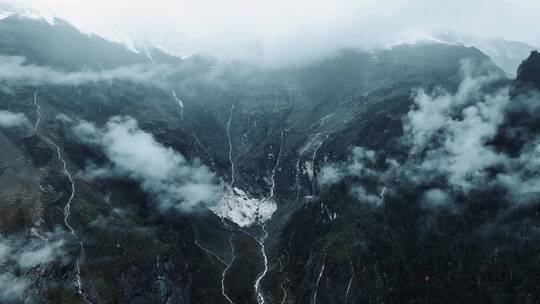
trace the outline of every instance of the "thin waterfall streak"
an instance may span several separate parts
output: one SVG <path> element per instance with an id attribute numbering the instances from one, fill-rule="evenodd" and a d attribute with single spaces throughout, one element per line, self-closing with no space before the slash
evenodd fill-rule
<path id="1" fill-rule="evenodd" d="M 259 245 L 261 249 L 261 254 L 263 258 L 263 270 L 257 277 L 254 286 L 255 292 L 257 296 L 257 304 L 261 304 L 265 303 L 264 296 L 263 298 L 262 292 L 259 291 L 260 287 L 260 283 L 267 273 L 268 269 L 268 260 L 266 255 L 264 241 L 268 238 L 268 233 L 265 227 L 265 224 L 261 224 L 261 228 L 263 232 L 263 237 L 259 238 L 243 229 L 240 228 L 239 230 L 248 236 L 256 241 Z"/>
<path id="2" fill-rule="evenodd" d="M 234 303 L 227 294 L 225 288 L 225 281 L 226 275 L 229 269 L 233 263 L 236 257 L 233 241 L 232 243 L 232 236 L 229 236 L 229 241 L 231 249 L 232 257 L 230 262 L 226 264 L 226 266 L 223 271 L 222 274 L 221 289 L 222 287 L 222 295 L 226 298 L 229 303 L 234 304 Z"/>
<path id="3" fill-rule="evenodd" d="M 347 303 L 351 286 L 352 286 L 353 279 L 355 274 L 353 264 L 352 266 L 352 261 L 351 264 L 351 276 L 347 286 L 345 298 L 345 303 Z"/>
<path id="4" fill-rule="evenodd" d="M 323 259 L 323 263 L 316 282 L 314 293 L 313 295 L 311 304 L 315 304 L 317 300 L 317 295 L 319 284 L 323 274 L 325 267 L 326 253 L 325 251 Z"/>
<path id="5" fill-rule="evenodd" d="M 184 118 L 184 105 L 181 99 L 178 98 L 175 90 L 173 89 L 171 89 L 171 93 L 173 96 L 173 97 L 177 103 L 180 109 L 181 120 L 185 119 Z"/>
<path id="6" fill-rule="evenodd" d="M 213 159 L 208 150 L 203 144 L 200 140 L 199 138 L 193 130 L 191 131 L 192 135 L 197 143 L 201 148 L 210 161 L 213 163 Z"/>
<path id="7" fill-rule="evenodd" d="M 271 184 L 270 199 L 274 197 L 275 187 L 275 174 L 279 166 L 282 153 L 282 149 L 284 141 L 284 130 L 282 130 L 281 133 L 281 140 L 278 154 L 277 159 L 272 171 L 271 178 Z"/>
<path id="8" fill-rule="evenodd" d="M 204 251 L 208 254 L 214 257 L 215 258 L 225 266 L 227 266 L 228 263 L 223 260 L 223 259 L 213 252 L 207 248 L 200 244 L 201 243 L 197 241 L 199 240 L 195 240 L 195 244 Z"/>
<path id="9" fill-rule="evenodd" d="M 284 289 L 284 285 L 282 282 L 280 286 L 283 292 L 283 294 L 284 294 L 282 299 L 280 303 L 283 304 L 284 304 L 287 298 L 287 292 L 285 288 Z"/>
<path id="10" fill-rule="evenodd" d="M 299 151 L 298 156 L 295 167 L 296 167 L 295 182 L 296 196 L 294 201 L 293 204 L 294 205 L 296 204 L 299 198 L 300 192 L 300 161 L 303 154 L 306 148 L 309 144 L 309 143 L 306 145 Z"/>
<path id="11" fill-rule="evenodd" d="M 316 173 L 316 159 L 317 153 L 319 148 L 323 145 L 324 141 L 322 141 L 322 142 L 317 145 L 316 144 L 312 158 L 312 174 L 313 178 L 312 183 L 312 195 L 315 195 L 316 193 L 317 184 Z"/>
<path id="12" fill-rule="evenodd" d="M 383 203 L 384 203 L 384 197 L 386 190 L 386 186 L 383 186 L 383 187 L 379 195 L 379 205 Z"/>
<path id="13" fill-rule="evenodd" d="M 197 135 L 196 135 L 194 131 L 192 131 L 192 134 L 196 141 L 206 153 L 206 148 L 199 139 Z"/>
<path id="14" fill-rule="evenodd" d="M 301 153 L 299 153 L 298 158 L 296 164 L 296 169 L 295 182 L 295 186 L 296 194 L 294 202 L 293 200 L 293 204 L 294 206 L 297 202 L 299 198 L 300 193 L 299 176 L 299 172 L 300 168 L 299 167 L 301 155 Z"/>
<path id="15" fill-rule="evenodd" d="M 75 188 L 75 183 L 67 167 L 67 162 L 62 158 L 60 147 L 48 138 L 45 138 L 48 143 L 53 146 L 56 150 L 58 159 L 62 162 L 63 166 L 64 173 L 68 178 L 70 182 L 71 186 L 71 192 L 68 201 L 64 207 L 64 220 L 65 224 L 68 228 L 73 236 L 77 236 L 76 232 L 69 222 L 69 218 L 71 211 L 71 204 L 75 194 L 76 189 Z"/>
<path id="16" fill-rule="evenodd" d="M 232 156 L 232 151 L 233 149 L 232 142 L 230 134 L 230 130 L 232 118 L 232 116 L 234 108 L 234 101 L 231 105 L 228 122 L 227 123 L 227 128 L 226 128 L 229 146 L 229 159 L 231 167 L 231 178 L 230 187 L 233 188 L 235 180 L 235 171 L 234 164 Z"/>
<path id="17" fill-rule="evenodd" d="M 284 275 L 283 270 L 283 266 L 280 257 L 279 261 L 280 267 L 280 272 L 281 272 L 284 279 L 280 284 L 280 287 L 283 293 L 282 301 L 279 303 L 284 304 L 288 296 L 287 291 L 284 285 L 289 282 L 286 276 Z"/>
<path id="18" fill-rule="evenodd" d="M 37 135 L 37 132 L 39 124 L 41 119 L 40 106 L 37 102 L 37 98 L 38 90 L 35 90 L 34 95 L 34 104 L 37 116 L 36 122 L 34 126 L 34 134 Z"/>
<path id="19" fill-rule="evenodd" d="M 78 239 L 79 238 L 75 230 L 69 222 L 69 219 L 71 211 L 71 205 L 76 193 L 76 185 L 74 180 L 68 168 L 66 160 L 62 156 L 60 147 L 49 138 L 43 135 L 39 136 L 42 138 L 50 145 L 56 150 L 57 158 L 62 164 L 64 174 L 68 179 L 70 183 L 71 187 L 70 195 L 66 204 L 64 207 L 64 222 L 70 233 L 74 237 Z M 79 241 L 80 251 L 78 256 L 76 260 L 76 281 L 77 291 L 86 303 L 92 304 L 90 300 L 89 300 L 84 292 L 80 268 L 80 262 L 81 256 L 84 252 L 84 246 L 82 241 Z M 34 127 L 35 134 L 39 135 L 37 132 L 39 123 L 41 118 L 40 107 L 39 103 L 37 101 L 37 96 L 38 90 L 36 90 L 34 94 L 34 103 L 36 111 L 38 118 Z"/>
<path id="20" fill-rule="evenodd" d="M 259 244 L 261 249 L 261 253 L 263 257 L 263 261 L 264 265 L 263 272 L 259 274 L 255 282 L 254 289 L 255 287 L 255 292 L 257 296 L 257 300 L 258 304 L 264 304 L 265 302 L 261 289 L 260 284 L 266 275 L 268 271 L 268 259 L 266 254 L 264 242 L 268 236 L 268 233 L 265 227 L 265 224 L 262 224 L 261 226 L 263 233 L 263 235 L 258 241 Z"/>
<path id="21" fill-rule="evenodd" d="M 293 200 L 293 204 L 294 206 L 297 202 L 299 198 L 301 189 L 300 186 L 300 162 L 301 158 L 308 149 L 313 143 L 320 133 L 316 133 L 309 142 L 306 143 L 299 152 L 295 167 L 296 167 L 295 182 L 296 196 L 294 202 Z"/>
<path id="22" fill-rule="evenodd" d="M 82 242 L 79 242 L 80 250 L 79 256 L 77 257 L 76 264 L 76 278 L 77 290 L 79 294 L 87 304 L 92 304 L 92 303 L 87 297 L 84 291 L 82 280 L 80 265 L 81 256 L 84 254 L 84 246 Z"/>

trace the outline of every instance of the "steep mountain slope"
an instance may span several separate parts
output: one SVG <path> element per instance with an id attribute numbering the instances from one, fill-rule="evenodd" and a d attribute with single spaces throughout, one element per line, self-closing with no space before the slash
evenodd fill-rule
<path id="1" fill-rule="evenodd" d="M 404 120 L 417 105 L 415 89 L 456 91 L 462 88 L 463 66 L 470 66 L 470 76 L 497 78 L 481 89 L 491 92 L 511 84 L 489 58 L 474 48 L 437 44 L 405 45 L 369 52 L 348 49 L 306 66 L 273 70 L 196 56 L 183 60 L 164 55 L 150 59 L 98 38 L 86 36 L 61 22 L 54 26 L 34 20 L 8 18 L 0 21 L 2 64 L 14 56 L 25 56 L 27 63 L 16 65 L 23 75 L 31 64 L 55 70 L 37 81 L 11 83 L 8 74 L 1 79 L 0 110 L 26 115 L 18 127 L 0 127 L 0 202 L 2 242 L 13 254 L 35 256 L 46 250 L 48 258 L 29 263 L 0 255 L 6 278 L 21 284 L 0 290 L 5 303 L 146 303 L 335 303 L 434 302 L 534 300 L 535 256 L 538 246 L 527 231 L 535 229 L 534 204 L 517 210 L 500 207 L 507 203 L 488 190 L 461 199 L 471 203 L 462 214 L 421 208 L 425 185 L 388 171 L 391 159 L 404 166 L 409 157 Z M 353 146 L 376 151 L 373 175 L 392 176 L 382 182 L 373 177 L 347 176 L 329 187 L 327 167 L 349 160 Z M 511 214 L 506 237 L 498 229 L 491 239 L 477 237 L 479 224 L 492 224 L 500 209 Z M 366 203 L 350 190 L 360 180 L 377 197 L 378 207 Z M 504 133 L 492 140 L 503 151 L 513 139 L 520 152 L 524 144 Z M 157 70 L 162 73 L 118 73 L 115 69 L 135 66 L 142 72 Z M 530 126 L 508 119 L 507 125 L 518 131 Z M 516 246 L 499 257 L 492 252 Z M 80 71 L 100 74 L 73 78 Z M 362 161 L 375 157 L 361 151 Z M 59 75 L 70 81 L 52 81 Z M 216 188 L 220 198 L 210 200 Z"/>
<path id="2" fill-rule="evenodd" d="M 517 74 L 517 80 L 530 83 L 537 86 L 540 86 L 540 55 L 537 51 L 533 51 L 529 57 L 523 63 L 518 69 Z"/>
<path id="3" fill-rule="evenodd" d="M 83 35 L 72 26 L 57 19 L 54 26 L 42 21 L 15 16 L 3 19 L 0 23 L 0 46 L 4 55 L 23 56 L 31 62 L 41 65 L 50 65 L 66 69 L 80 69 L 85 68 L 104 69 L 124 65 L 139 63 L 145 61 L 145 58 L 134 53 L 128 52 L 114 45 L 99 37 Z"/>
<path id="4" fill-rule="evenodd" d="M 328 157 L 320 162 L 326 162 L 335 157 L 342 159 L 322 169 L 321 173 L 329 174 L 320 181 L 334 180 L 339 173 L 344 175 L 336 184 L 326 187 L 320 196 L 307 200 L 302 210 L 292 215 L 281 236 L 282 257 L 288 260 L 285 272 L 276 272 L 276 284 L 285 280 L 293 297 L 299 302 L 340 303 L 442 303 L 493 303 L 538 301 L 538 288 L 530 283 L 537 279 L 538 234 L 534 232 L 538 224 L 538 116 L 538 92 L 522 87 L 523 76 L 514 82 L 466 79 L 454 95 L 435 91 L 430 115 L 439 115 L 438 108 L 448 112 L 447 129 L 456 124 L 461 125 L 451 137 L 445 137 L 445 129 L 438 130 L 428 116 L 422 122 L 436 136 L 424 152 L 412 150 L 406 136 L 417 139 L 418 133 L 411 132 L 411 112 L 400 114 L 405 134 L 393 133 L 401 140 L 388 140 L 379 146 L 367 141 L 359 141 L 351 143 L 374 151 L 354 150 L 340 157 L 333 142 L 323 145 L 318 152 Z M 481 135 L 477 143 L 470 132 L 477 132 L 476 125 L 463 125 L 477 104 L 488 103 L 491 111 L 498 111 L 504 118 L 493 125 L 493 133 Z M 477 161 L 473 151 L 481 147 L 487 148 L 478 159 L 488 160 L 493 150 L 501 160 L 486 165 L 486 176 L 478 177 L 483 169 L 476 168 L 457 185 L 452 185 L 454 176 L 445 176 L 447 170 L 454 173 L 468 167 L 464 162 Z M 534 70 L 535 52 L 520 67 L 518 75 Z M 420 94 L 414 97 L 417 107 L 429 106 L 428 96 Z M 441 159 L 430 159 L 440 153 L 438 146 L 453 148 Z M 518 190 L 505 182 L 518 176 L 521 184 Z M 463 114 L 444 107 L 447 101 L 450 106 L 463 109 Z M 450 146 L 453 140 L 465 146 L 462 152 L 458 146 Z M 493 97 L 505 105 L 499 111 Z M 472 189 L 467 189 L 468 183 L 480 182 Z M 508 86 L 513 92 L 509 95 L 503 92 Z M 468 153 L 466 159 L 459 159 L 460 153 Z M 520 163 L 517 168 L 509 168 L 513 162 Z M 518 159 L 526 159 L 527 169 Z M 431 168 L 431 162 L 436 162 L 440 167 Z M 473 82 L 480 87 L 471 90 Z M 442 169 L 448 162 L 451 167 Z M 483 116 L 488 123 L 491 118 Z"/>

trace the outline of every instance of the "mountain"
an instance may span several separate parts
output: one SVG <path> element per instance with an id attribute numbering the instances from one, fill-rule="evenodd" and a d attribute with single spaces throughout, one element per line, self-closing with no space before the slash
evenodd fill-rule
<path id="1" fill-rule="evenodd" d="M 518 70 L 518 80 L 509 79 L 493 60 L 476 48 L 439 43 L 423 43 L 370 51 L 346 49 L 304 66 L 274 69 L 198 56 L 181 59 L 151 49 L 150 57 L 127 50 L 124 46 L 83 34 L 64 22 L 49 23 L 17 17 L 0 20 L 0 67 L 0 110 L 0 269 L 0 297 L 4 303 L 317 303 L 497 303 L 537 303 L 538 239 L 537 153 L 538 122 L 531 99 L 536 89 L 519 87 L 519 81 L 534 81 L 535 52 Z"/>
<path id="2" fill-rule="evenodd" d="M 441 33 L 434 36 L 440 41 L 447 43 L 476 47 L 485 54 L 489 56 L 509 77 L 515 77 L 517 68 L 521 63 L 531 52 L 539 48 L 519 41 L 511 41 L 503 39 L 485 39 L 463 35 L 459 35 L 451 33 Z"/>
<path id="3" fill-rule="evenodd" d="M 50 65 L 65 69 L 100 68 L 105 69 L 118 66 L 138 63 L 146 61 L 144 57 L 132 52 L 128 52 L 117 46 L 97 36 L 84 35 L 69 24 L 57 19 L 54 25 L 39 20 L 29 19 L 15 15 L 1 20 L 1 28 L 0 45 L 4 55 L 23 56 L 31 62 L 40 65 Z"/>
<path id="4" fill-rule="evenodd" d="M 530 55 L 519 67 L 517 73 L 517 80 L 525 82 L 531 83 L 537 86 L 540 86 L 540 55 L 537 51 L 533 51 Z"/>

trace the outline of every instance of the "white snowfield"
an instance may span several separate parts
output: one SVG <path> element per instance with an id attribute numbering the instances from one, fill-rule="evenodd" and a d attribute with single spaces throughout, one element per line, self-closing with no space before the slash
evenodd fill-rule
<path id="1" fill-rule="evenodd" d="M 236 187 L 233 188 L 226 186 L 225 194 L 220 202 L 210 210 L 218 216 L 227 219 L 242 227 L 250 226 L 256 223 L 263 223 L 270 219 L 277 208 L 277 205 L 273 199 L 260 199 L 252 197 L 242 190 Z"/>

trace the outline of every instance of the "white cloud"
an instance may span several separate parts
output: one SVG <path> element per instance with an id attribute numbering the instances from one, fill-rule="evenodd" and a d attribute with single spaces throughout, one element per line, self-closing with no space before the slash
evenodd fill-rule
<path id="1" fill-rule="evenodd" d="M 360 185 L 354 185 L 356 186 L 352 187 L 351 192 L 359 201 L 363 203 L 374 204 L 379 204 L 381 201 L 380 197 L 375 194 L 368 192 L 364 186 Z"/>
<path id="2" fill-rule="evenodd" d="M 358 175 L 371 173 L 370 172 L 369 166 L 375 164 L 375 152 L 371 150 L 366 149 L 362 147 L 354 147 L 351 156 L 349 160 L 350 161 L 346 168 L 349 174 L 354 174 Z"/>
<path id="3" fill-rule="evenodd" d="M 437 208 L 443 206 L 447 206 L 453 203 L 453 199 L 451 195 L 446 192 L 442 190 L 437 188 L 427 190 L 423 195 L 423 198 L 422 198 L 424 206 L 432 208 Z"/>
<path id="4" fill-rule="evenodd" d="M 58 241 L 52 242 L 47 243 L 46 246 L 37 246 L 31 250 L 24 251 L 20 253 L 19 252 L 18 263 L 22 268 L 27 269 L 43 264 L 51 262 L 58 258 L 61 254 L 63 249 L 64 241 L 59 239 Z"/>
<path id="5" fill-rule="evenodd" d="M 381 181 L 382 179 L 383 173 L 375 168 L 376 159 L 376 155 L 374 151 L 361 147 L 353 147 L 347 160 L 343 162 L 325 164 L 318 175 L 318 183 L 323 187 L 327 187 L 339 182 L 345 177 L 356 177 L 362 179 L 367 178 L 371 178 L 377 181 Z M 377 204 L 381 202 L 381 199 L 378 193 L 371 193 L 362 185 L 356 182 L 351 189 L 351 194 L 364 203 Z"/>
<path id="6" fill-rule="evenodd" d="M 0 299 L 4 301 L 13 301 L 18 300 L 22 301 L 22 297 L 23 295 L 29 287 L 31 283 L 28 279 L 14 276 L 7 273 L 2 273 L 0 276 Z"/>
<path id="7" fill-rule="evenodd" d="M 100 168 L 96 171 L 92 170 L 94 177 L 105 176 L 126 176 L 140 183 L 143 190 L 154 196 L 160 209 L 165 211 L 171 209 L 183 212 L 195 211 L 203 207 L 213 206 L 219 200 L 221 193 L 214 174 L 205 166 L 196 161 L 187 161 L 184 156 L 170 148 L 163 145 L 156 141 L 153 135 L 140 129 L 136 121 L 129 117 L 112 117 L 102 129 L 88 122 L 81 122 L 73 130 L 81 141 L 99 147 L 108 158 L 111 163 L 110 168 Z"/>
<path id="8" fill-rule="evenodd" d="M 336 165 L 334 164 L 328 164 L 324 166 L 323 166 L 320 171 L 318 175 L 318 179 L 319 185 L 324 186 L 322 187 L 338 183 L 344 176 L 344 172 Z"/>
<path id="9" fill-rule="evenodd" d="M 537 134 L 522 128 L 518 131 L 526 143 L 517 156 L 512 156 L 497 148 L 491 143 L 497 135 L 511 130 L 501 130 L 508 119 L 509 110 L 529 112 L 532 104 L 531 99 L 537 100 L 538 96 L 530 93 L 511 98 L 507 87 L 492 93 L 486 93 L 486 89 L 496 81 L 497 77 L 489 76 L 471 77 L 470 66 L 464 65 L 464 79 L 455 93 L 436 90 L 430 95 L 421 90 L 415 93 L 414 98 L 415 108 L 411 109 L 404 120 L 405 137 L 411 141 L 412 153 L 407 165 L 408 170 L 415 170 L 426 182 L 443 176 L 451 189 L 467 193 L 472 189 L 480 190 L 499 186 L 508 191 L 508 200 L 517 203 L 529 202 L 540 196 L 540 138 Z M 425 194 L 434 201 L 441 201 L 436 196 L 443 198 L 442 193 L 430 190 Z"/>
<path id="10" fill-rule="evenodd" d="M 323 166 L 318 176 L 318 181 L 321 186 L 327 186 L 338 183 L 344 176 L 353 176 L 362 177 L 374 175 L 376 173 L 372 166 L 376 163 L 375 152 L 361 147 L 353 147 L 347 161 L 338 163 L 328 163 Z"/>
<path id="11" fill-rule="evenodd" d="M 418 89 L 413 95 L 416 108 L 407 113 L 407 120 L 404 126 L 406 133 L 412 133 L 415 147 L 423 148 L 427 145 L 429 140 L 434 136 L 442 129 L 446 128 L 452 117 L 468 105 L 474 106 L 477 99 L 482 96 L 481 89 L 499 77 L 492 74 L 473 77 L 472 73 L 474 69 L 471 62 L 467 61 L 462 61 L 462 69 L 463 79 L 456 92 L 452 94 L 439 88 L 435 89 L 431 94 L 427 94 L 423 89 Z"/>
<path id="12" fill-rule="evenodd" d="M 28 126 L 31 124 L 25 114 L 21 113 L 15 113 L 7 111 L 1 110 L 0 111 L 0 127 L 9 128 L 13 127 Z"/>
<path id="13" fill-rule="evenodd" d="M 115 80 L 120 80 L 146 84 L 162 84 L 164 77 L 173 71 L 172 67 L 166 64 L 156 65 L 144 64 L 120 67 L 115 69 L 96 71 L 84 70 L 86 71 L 69 72 L 44 66 L 39 66 L 27 63 L 24 57 L 16 56 L 4 56 L 0 55 L 0 84 L 7 85 L 25 85 L 29 86 L 50 85 L 76 85 L 93 82 L 111 82 Z"/>
<path id="14" fill-rule="evenodd" d="M 540 199 L 540 137 L 537 137 L 536 140 L 529 144 L 524 150 L 518 158 L 510 159 L 506 162 L 507 170 L 497 175 L 497 181 L 502 185 L 509 190 L 509 194 L 512 200 L 513 201 L 519 203 L 528 203 Z"/>
<path id="15" fill-rule="evenodd" d="M 537 13 L 540 9 L 540 2 L 528 0 L 457 0 L 451 1 L 435 0 L 337 0 L 333 1 L 317 0 L 303 0 L 291 1 L 285 0 L 263 1 L 235 0 L 226 1 L 212 0 L 157 0 L 153 1 L 107 0 L 7 0 L 16 7 L 32 7 L 50 20 L 54 14 L 63 17 L 86 31 L 100 34 L 111 39 L 128 43 L 129 36 L 139 41 L 148 41 L 182 53 L 204 51 L 220 57 L 235 59 L 251 58 L 259 62 L 273 63 L 307 60 L 343 47 L 353 46 L 368 47 L 383 45 L 396 40 L 414 36 L 423 36 L 434 31 L 452 31 L 461 34 L 475 35 L 483 38 L 500 37 L 512 40 L 519 40 L 540 46 L 540 39 L 537 34 Z"/>
<path id="16" fill-rule="evenodd" d="M 49 241 L 44 242 L 40 239 L 29 239 L 13 237 L 0 237 L 0 264 L 14 262 L 20 267 L 26 270 L 37 266 L 51 262 L 62 256 L 64 242 L 61 231 L 56 231 L 45 235 Z"/>
<path id="17" fill-rule="evenodd" d="M 33 278 L 29 275 L 29 270 L 39 266 L 46 266 L 53 262 L 60 260 L 65 255 L 63 233 L 60 229 L 56 231 L 44 234 L 47 241 L 40 239 L 17 236 L 4 237 L 0 236 L 0 267 L 2 267 L 2 272 L 0 275 L 0 302 L 22 301 L 23 294 L 32 286 Z"/>
<path id="18" fill-rule="evenodd" d="M 484 95 L 481 90 L 496 78 L 492 76 L 483 76 L 475 79 L 470 75 L 469 68 L 465 64 L 464 79 L 455 94 L 438 90 L 432 96 L 421 90 L 416 93 L 414 100 L 416 108 L 412 109 L 407 115 L 404 125 L 406 134 L 412 135 L 413 147 L 413 152 L 422 156 L 421 167 L 426 170 L 448 173 L 449 183 L 467 190 L 476 185 L 475 182 L 485 178 L 485 169 L 504 162 L 505 158 L 485 143 L 494 138 L 505 117 L 504 110 L 510 99 L 508 90 L 501 90 L 492 95 Z"/>
<path id="19" fill-rule="evenodd" d="M 359 147 L 354 148 L 347 161 L 325 164 L 321 169 L 319 181 L 322 186 L 328 186 L 336 183 L 346 176 L 359 178 L 359 182 L 353 180 L 351 191 L 359 200 L 367 202 L 376 202 L 381 199 L 374 189 L 383 185 L 392 193 L 397 192 L 391 187 L 397 183 L 417 188 L 424 206 L 436 208 L 443 206 L 453 205 L 455 193 L 468 195 L 471 190 L 479 191 L 506 190 L 506 200 L 512 203 L 522 204 L 537 201 L 540 197 L 540 136 L 536 131 L 527 129 L 531 119 L 535 119 L 534 109 L 536 109 L 539 96 L 533 92 L 511 97 L 508 86 L 497 89 L 499 77 L 491 75 L 472 76 L 473 67 L 464 62 L 463 71 L 463 80 L 456 91 L 452 93 L 439 88 L 430 93 L 420 90 L 413 92 L 414 106 L 403 119 L 404 136 L 402 140 L 410 145 L 411 151 L 408 158 L 400 164 L 391 159 L 386 161 L 387 169 L 377 168 L 375 152 Z M 526 143 L 514 156 L 493 143 L 502 133 Z M 520 119 L 517 126 L 509 125 L 509 112 Z M 513 139 L 503 139 L 505 146 Z M 427 191 L 421 190 L 426 186 L 430 187 Z"/>

